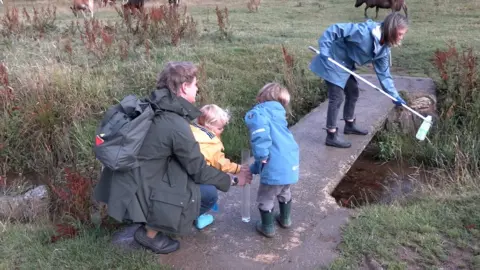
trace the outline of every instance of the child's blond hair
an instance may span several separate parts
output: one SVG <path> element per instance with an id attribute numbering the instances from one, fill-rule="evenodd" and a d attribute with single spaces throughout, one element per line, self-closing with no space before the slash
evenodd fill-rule
<path id="1" fill-rule="evenodd" d="M 208 128 L 209 127 L 213 126 L 214 123 L 222 123 L 226 125 L 230 120 L 230 115 L 228 111 L 223 109 L 218 106 L 214 104 L 204 105 L 201 109 L 200 108 L 201 114 L 197 119 L 198 124 L 199 124 Z"/>
<path id="2" fill-rule="evenodd" d="M 276 101 L 282 104 L 283 107 L 287 110 L 289 110 L 288 105 L 290 101 L 290 95 L 287 89 L 278 83 L 272 83 L 269 83 L 262 87 L 262 88 L 258 93 L 256 100 L 258 103 L 262 103 L 268 101 Z"/>

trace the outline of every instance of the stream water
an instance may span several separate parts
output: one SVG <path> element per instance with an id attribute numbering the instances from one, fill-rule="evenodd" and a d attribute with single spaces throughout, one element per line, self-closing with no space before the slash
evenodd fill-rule
<path id="1" fill-rule="evenodd" d="M 342 206 L 351 208 L 373 203 L 390 203 L 413 192 L 415 184 L 421 178 L 422 172 L 417 168 L 409 166 L 406 162 L 395 160 L 387 162 L 375 160 L 375 151 L 367 149 L 358 158 L 331 195 L 335 198 L 338 204 Z"/>
<path id="2" fill-rule="evenodd" d="M 38 175 L 33 173 L 29 174 L 24 174 L 8 173 L 4 176 L 0 176 L 0 195 L 6 195 L 13 196 L 21 194 L 28 190 L 33 188 L 44 183 Z"/>

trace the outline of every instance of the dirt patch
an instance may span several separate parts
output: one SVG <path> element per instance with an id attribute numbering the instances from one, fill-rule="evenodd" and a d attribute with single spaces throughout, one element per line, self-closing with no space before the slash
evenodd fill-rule
<path id="1" fill-rule="evenodd" d="M 409 270 L 421 270 L 422 268 L 418 265 L 418 261 L 421 260 L 421 256 L 416 252 L 409 247 L 402 246 L 397 252 L 398 256 L 399 259 L 407 264 Z"/>
<path id="2" fill-rule="evenodd" d="M 446 251 L 447 256 L 441 260 L 436 260 L 438 269 L 452 270 L 463 269 L 477 269 L 474 263 L 475 257 L 471 249 L 462 249 L 457 247 L 452 243 L 445 239 Z M 401 261 L 406 263 L 407 269 L 412 270 L 416 270 L 425 269 L 424 266 L 422 256 L 416 251 L 409 247 L 403 246 L 397 250 L 398 257 Z"/>
<path id="3" fill-rule="evenodd" d="M 473 269 L 471 263 L 473 256 L 473 252 L 472 254 L 471 250 L 465 249 L 461 249 L 457 247 L 451 247 L 448 252 L 448 257 L 444 262 L 442 266 L 443 269 Z"/>

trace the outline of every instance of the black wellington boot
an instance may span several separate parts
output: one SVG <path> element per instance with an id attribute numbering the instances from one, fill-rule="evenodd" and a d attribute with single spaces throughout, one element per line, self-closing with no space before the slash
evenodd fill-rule
<path id="1" fill-rule="evenodd" d="M 349 134 L 362 135 L 366 135 L 368 134 L 368 130 L 360 128 L 356 125 L 356 119 L 355 119 L 351 122 L 345 120 L 344 134 Z"/>
<path id="2" fill-rule="evenodd" d="M 143 246 L 151 250 L 157 254 L 167 254 L 175 251 L 179 249 L 180 245 L 178 241 L 174 240 L 159 231 L 156 236 L 152 239 L 147 236 L 145 227 L 141 225 L 135 233 L 134 237 L 137 242 Z"/>
<path id="3" fill-rule="evenodd" d="M 338 136 L 338 128 L 336 128 L 335 132 L 330 132 L 327 128 L 327 135 L 325 144 L 328 146 L 330 146 L 340 148 L 347 148 L 351 147 L 351 143 L 347 141 L 346 141 Z"/>

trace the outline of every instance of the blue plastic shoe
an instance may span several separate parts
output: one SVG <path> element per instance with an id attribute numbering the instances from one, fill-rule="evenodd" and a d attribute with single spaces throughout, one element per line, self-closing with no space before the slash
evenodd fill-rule
<path id="1" fill-rule="evenodd" d="M 195 224 L 197 229 L 201 230 L 206 227 L 213 223 L 214 219 L 214 218 L 212 215 L 208 214 L 203 214 L 198 217 Z"/>

